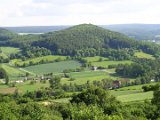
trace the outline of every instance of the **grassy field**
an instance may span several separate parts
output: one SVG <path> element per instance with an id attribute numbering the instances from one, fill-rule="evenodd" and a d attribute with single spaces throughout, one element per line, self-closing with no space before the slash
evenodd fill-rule
<path id="1" fill-rule="evenodd" d="M 6 70 L 6 71 L 8 75 L 10 80 L 14 80 L 18 79 L 18 80 L 22 78 L 21 76 L 23 76 L 27 73 L 25 72 L 20 70 L 20 69 L 13 67 L 12 67 L 7 64 L 0 64 L 0 67 Z"/>
<path id="2" fill-rule="evenodd" d="M 103 61 L 101 62 L 93 62 L 91 63 L 95 66 L 108 67 L 109 65 L 113 65 L 124 64 L 130 64 L 134 62 L 130 61 Z"/>
<path id="3" fill-rule="evenodd" d="M 117 90 L 123 91 L 130 90 L 141 90 L 142 92 L 142 86 L 145 86 L 143 85 L 136 85 L 134 86 L 124 87 Z M 150 83 L 148 84 L 144 84 L 147 85 L 155 85 L 157 83 Z"/>
<path id="4" fill-rule="evenodd" d="M 85 72 L 70 73 L 71 78 L 73 78 L 76 80 L 72 81 L 68 80 L 70 79 L 63 79 L 61 80 L 62 84 L 68 84 L 73 83 L 74 84 L 75 83 L 79 85 L 82 84 L 84 84 L 88 81 L 92 82 L 93 81 L 99 81 L 103 79 L 104 78 L 105 78 L 109 77 L 106 72 L 100 71 L 83 71 Z"/>
<path id="5" fill-rule="evenodd" d="M 93 57 L 88 57 L 82 58 L 88 61 L 89 62 L 98 62 L 100 59 L 101 57 L 102 61 L 108 60 L 108 58 L 97 56 Z"/>
<path id="6" fill-rule="evenodd" d="M 44 61 L 52 62 L 58 59 L 63 61 L 64 60 L 66 59 L 66 56 L 58 56 L 48 55 L 50 56 L 46 56 L 34 58 L 29 59 L 25 61 L 23 61 L 20 59 L 15 59 L 10 62 L 10 63 L 14 65 L 15 63 L 21 65 L 23 65 L 25 62 L 25 64 L 29 64 L 31 61 L 34 65 L 34 63 L 38 63 L 43 60 Z"/>
<path id="7" fill-rule="evenodd" d="M 8 56 L 2 52 L 1 54 L 0 52 L 0 56 L 5 59 L 9 57 Z"/>
<path id="8" fill-rule="evenodd" d="M 146 100 L 151 100 L 153 97 L 153 91 L 147 92 L 143 92 L 137 91 L 139 92 L 135 91 L 122 91 L 120 92 L 125 92 L 120 94 L 119 93 L 120 91 L 115 91 L 117 92 L 112 93 L 114 92 L 111 92 L 112 96 L 113 94 L 117 99 L 118 100 L 125 103 L 128 102 L 142 102 Z M 63 98 L 59 99 L 53 100 L 54 102 L 63 103 L 69 103 L 69 100 L 72 98 Z"/>
<path id="9" fill-rule="evenodd" d="M 118 100 L 122 101 L 123 102 L 129 102 L 140 101 L 149 100 L 153 98 L 153 91 L 145 92 L 143 92 L 142 86 L 145 86 L 143 85 L 137 85 L 133 86 L 125 87 L 119 89 L 113 90 L 111 91 L 112 95 L 116 96 Z M 150 83 L 148 84 L 144 84 L 147 85 L 154 85 L 157 83 Z"/>
<path id="10" fill-rule="evenodd" d="M 0 93 L 6 94 L 4 93 L 8 94 L 6 93 L 14 93 L 17 88 L 20 93 L 24 93 L 28 91 L 34 91 L 42 88 L 49 87 L 49 83 L 47 80 L 46 83 L 41 83 L 38 81 L 35 83 L 31 85 L 30 82 L 32 81 L 27 81 L 23 83 L 17 83 L 15 87 L 10 87 L 6 85 L 2 84 L 0 84 Z"/>
<path id="11" fill-rule="evenodd" d="M 7 55 L 8 56 L 11 54 L 17 53 L 21 51 L 19 48 L 9 47 L 0 47 L 1 50 L 3 54 Z"/>
<path id="12" fill-rule="evenodd" d="M 89 71 L 77 72 L 69 73 L 70 77 L 76 79 L 72 81 L 69 80 L 71 79 L 66 78 L 61 80 L 62 84 L 68 84 L 73 83 L 74 85 L 74 83 L 79 85 L 84 84 L 88 81 L 92 82 L 95 81 L 101 81 L 103 79 L 116 80 L 127 79 L 125 78 L 124 78 L 117 76 L 112 75 L 110 71 L 106 70 L 107 71 Z"/>
<path id="13" fill-rule="evenodd" d="M 140 58 L 152 59 L 156 59 L 151 55 L 143 52 L 136 52 L 134 55 L 135 57 Z"/>
<path id="14" fill-rule="evenodd" d="M 151 92 L 142 92 L 131 94 L 117 96 L 117 99 L 123 102 L 127 102 L 140 101 L 149 100 L 153 98 L 153 91 L 149 91 Z"/>
<path id="15" fill-rule="evenodd" d="M 31 66 L 24 68 L 26 70 L 34 73 L 39 75 L 47 73 L 59 73 L 64 71 L 62 70 L 69 69 L 73 69 L 78 68 L 82 65 L 77 61 L 70 60 L 72 61 L 65 61 L 50 63 L 37 65 Z"/>
<path id="16" fill-rule="evenodd" d="M 16 85 L 16 89 L 17 87 L 20 91 L 24 93 L 24 92 L 29 91 L 34 91 L 42 88 L 49 87 L 49 83 L 47 80 L 46 83 L 42 83 L 38 81 L 34 84 L 32 85 L 31 86 L 30 81 L 26 81 L 25 83 L 20 83 Z"/>
<path id="17" fill-rule="evenodd" d="M 131 86 L 118 89 L 114 90 L 110 90 L 110 93 L 116 97 L 119 101 L 124 102 L 134 102 L 141 101 L 143 102 L 145 100 L 149 100 L 153 98 L 153 91 L 147 92 L 143 92 L 142 87 L 144 85 L 137 85 L 135 86 Z M 25 93 L 27 91 L 34 91 L 42 88 L 49 87 L 49 83 L 47 80 L 46 83 L 42 83 L 38 81 L 34 84 L 31 85 L 30 82 L 32 81 L 25 81 L 27 82 L 16 84 L 16 86 L 14 87 L 8 87 L 7 85 L 1 84 L 0 85 L 0 93 L 14 93 L 17 88 L 20 93 Z M 70 98 L 61 98 L 63 99 L 58 99 L 53 102 L 67 103 L 68 102 Z M 149 84 L 145 84 L 145 85 L 149 85 L 154 84 L 156 83 L 153 83 Z M 69 92 L 68 94 L 73 94 Z"/>

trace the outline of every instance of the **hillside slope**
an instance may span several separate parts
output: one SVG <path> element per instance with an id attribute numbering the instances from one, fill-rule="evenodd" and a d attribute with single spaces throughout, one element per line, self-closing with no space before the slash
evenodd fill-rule
<path id="1" fill-rule="evenodd" d="M 16 33 L 10 31 L 2 28 L 0 28 L 0 41 L 2 41 L 9 40 L 15 36 L 16 36 Z"/>
<path id="2" fill-rule="evenodd" d="M 128 37 L 122 34 L 108 30 L 105 29 L 94 25 L 88 24 L 81 24 L 83 25 L 78 25 L 64 30 L 53 32 L 47 33 L 43 35 L 42 36 L 42 40 L 31 43 L 33 44 L 31 45 L 45 47 L 52 50 L 53 51 L 57 52 L 58 50 L 62 52 L 65 51 L 68 53 L 72 53 L 76 50 L 78 50 L 90 48 L 98 49 L 105 48 L 127 48 L 135 45 L 136 41 L 135 41 Z"/>
<path id="3" fill-rule="evenodd" d="M 132 49 L 141 50 L 146 53 L 148 53 L 154 55 L 160 54 L 160 51 L 159 54 L 160 49 L 159 45 L 148 43 L 137 41 L 123 34 L 105 29 L 101 27 L 95 25 L 89 24 L 82 24 L 80 25 L 74 26 L 63 30 L 51 32 L 40 35 L 25 35 L 21 36 L 17 35 L 6 42 L 2 41 L 6 43 L 4 45 L 8 45 L 22 48 L 25 52 L 25 50 L 30 49 L 30 46 L 35 47 L 43 47 L 49 49 L 53 54 L 62 55 L 67 55 L 76 56 L 74 55 L 83 56 L 93 56 L 97 55 L 104 56 L 108 56 L 105 54 L 111 54 L 107 51 L 110 49 L 116 49 L 116 50 L 129 48 Z M 3 45 L 3 44 L 0 43 L 0 45 Z"/>

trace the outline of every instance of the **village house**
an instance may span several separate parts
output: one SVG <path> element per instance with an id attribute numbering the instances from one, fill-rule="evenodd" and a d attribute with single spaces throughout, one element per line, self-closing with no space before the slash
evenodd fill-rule
<path id="1" fill-rule="evenodd" d="M 112 86 L 113 90 L 114 88 L 118 88 L 121 87 L 121 81 L 117 80 L 116 80 L 112 82 Z"/>
<path id="2" fill-rule="evenodd" d="M 96 71 L 98 67 L 94 66 L 92 66 L 92 70 Z"/>

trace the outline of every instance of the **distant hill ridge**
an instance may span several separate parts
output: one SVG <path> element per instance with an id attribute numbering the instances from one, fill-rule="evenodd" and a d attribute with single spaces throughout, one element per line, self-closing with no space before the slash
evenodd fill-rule
<path id="1" fill-rule="evenodd" d="M 107 29 L 119 32 L 124 34 L 130 37 L 134 38 L 138 40 L 148 40 L 159 39 L 156 37 L 160 35 L 160 24 L 117 24 L 113 25 L 97 25 L 106 29 Z M 49 32 L 62 30 L 68 28 L 72 26 L 70 25 L 58 25 L 60 26 L 56 25 L 58 26 L 30 26 L 24 27 L 26 26 L 22 27 L 4 27 L 5 29 L 18 33 L 45 33 Z"/>
<path id="2" fill-rule="evenodd" d="M 0 41 L 3 41 L 8 40 L 15 36 L 16 34 L 17 36 L 17 34 L 6 29 L 2 28 L 0 28 Z"/>
<path id="3" fill-rule="evenodd" d="M 0 43 L 1 47 L 3 45 L 7 46 L 7 45 L 19 47 L 24 48 L 24 47 L 28 48 L 29 46 L 33 46 L 43 47 L 48 49 L 52 51 L 53 54 L 64 55 L 75 55 L 79 54 L 77 53 L 78 51 L 81 55 L 85 53 L 89 52 L 89 54 L 95 53 L 98 55 L 97 51 L 98 51 L 103 54 L 103 49 L 105 49 L 105 51 L 109 49 L 117 49 L 127 48 L 140 49 L 147 53 L 153 54 L 154 53 L 159 50 L 159 46 L 148 43 L 139 42 L 123 34 L 106 29 L 103 28 L 95 25 L 89 24 L 82 24 L 71 27 L 62 30 L 50 32 L 39 35 L 27 35 L 21 36 L 6 30 L 6 34 L 8 34 L 7 42 Z M 1 42 L 3 39 L 0 40 Z"/>
<path id="4" fill-rule="evenodd" d="M 45 47 L 52 50 L 53 51 L 57 51 L 58 49 L 62 51 L 70 52 L 74 52 L 74 50 L 92 48 L 98 49 L 111 47 L 112 48 L 126 48 L 131 46 L 135 41 L 128 37 L 120 33 L 111 31 L 100 27 L 95 25 L 89 24 L 83 24 L 75 26 L 60 31 L 52 32 L 51 32 L 41 35 L 42 36 L 40 41 L 36 41 L 32 43 L 32 45 L 41 46 L 41 47 Z"/>

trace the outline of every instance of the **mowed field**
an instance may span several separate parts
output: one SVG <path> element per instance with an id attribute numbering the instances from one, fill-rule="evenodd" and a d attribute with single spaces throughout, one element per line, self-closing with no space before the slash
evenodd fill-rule
<path id="1" fill-rule="evenodd" d="M 8 75 L 10 80 L 17 80 L 22 79 L 22 76 L 25 76 L 26 72 L 22 71 L 19 69 L 11 66 L 7 64 L 0 64 L 0 67 L 4 69 L 6 70 L 4 71 L 6 71 Z"/>
<path id="2" fill-rule="evenodd" d="M 20 53 L 18 52 L 22 51 L 18 48 L 10 47 L 0 47 L 1 52 L 0 55 L 1 56 L 4 58 L 8 58 L 10 54 Z"/>
<path id="3" fill-rule="evenodd" d="M 114 73 L 114 71 L 110 71 L 109 69 L 105 70 L 101 70 L 93 71 L 89 70 L 91 71 L 76 72 L 69 73 L 67 74 L 71 77 L 69 78 L 65 78 L 61 80 L 62 84 L 71 84 L 69 83 L 80 85 L 84 84 L 88 81 L 92 83 L 94 81 L 101 81 L 102 79 L 115 80 L 121 80 L 128 79 L 130 78 L 124 78 L 119 76 L 115 76 Z M 72 78 L 75 80 L 70 80 L 70 78 Z M 129 79 L 131 80 L 133 80 L 133 79 Z"/>
<path id="4" fill-rule="evenodd" d="M 34 58 L 29 59 L 25 61 L 20 60 L 22 59 L 17 59 L 11 60 L 11 62 L 10 63 L 14 65 L 15 64 L 23 65 L 24 64 L 29 64 L 31 61 L 34 65 L 34 63 L 40 63 L 38 62 L 43 61 L 52 62 L 58 59 L 63 61 L 64 60 L 66 59 L 66 56 L 59 56 L 49 55 L 47 56 L 46 56 Z"/>
<path id="5" fill-rule="evenodd" d="M 154 56 L 143 52 L 136 52 L 134 55 L 135 57 L 140 58 L 153 59 L 154 60 L 156 58 L 152 57 Z"/>
<path id="6" fill-rule="evenodd" d="M 25 66 L 24 70 L 32 72 L 36 74 L 41 75 L 47 73 L 59 73 L 64 71 L 62 70 L 68 69 L 72 69 L 79 68 L 81 65 L 81 63 L 77 61 L 71 60 L 69 61 L 65 61 L 50 63 L 37 65 L 26 67 Z"/>
<path id="7" fill-rule="evenodd" d="M 105 67 L 109 67 L 107 66 L 112 65 L 125 64 L 130 64 L 134 62 L 127 60 L 123 61 L 105 61 L 97 62 L 93 62 L 91 63 L 95 66 L 97 66 L 100 67 L 98 66 Z"/>
<path id="8" fill-rule="evenodd" d="M 21 51 L 19 48 L 9 47 L 0 47 L 1 50 L 3 54 L 7 55 L 7 56 L 11 54 L 17 53 Z"/>
<path id="9" fill-rule="evenodd" d="M 103 61 L 109 60 L 108 59 L 108 58 L 97 56 L 93 57 L 88 57 L 82 58 L 88 61 L 86 62 L 97 62 L 101 59 Z"/>
<path id="10" fill-rule="evenodd" d="M 13 94 L 15 91 L 16 90 L 20 91 L 18 92 L 20 93 L 24 93 L 28 91 L 33 91 L 38 90 L 42 88 L 49 87 L 49 83 L 47 80 L 46 83 L 42 83 L 39 81 L 38 81 L 35 83 L 34 84 L 30 84 L 31 81 L 27 81 L 23 83 L 18 83 L 14 86 L 16 87 L 10 87 L 4 84 L 0 84 L 0 93 L 6 94 L 9 93 Z"/>
<path id="11" fill-rule="evenodd" d="M 101 71 L 82 71 L 84 72 L 69 73 L 70 77 L 68 80 L 68 78 L 65 78 L 61 80 L 62 84 L 68 84 L 73 83 L 74 85 L 74 83 L 78 85 L 84 84 L 88 81 L 92 82 L 95 81 L 100 81 L 105 78 L 109 78 L 109 74 L 108 76 L 107 72 Z M 75 79 L 72 81 L 70 79 L 71 78 Z"/>
<path id="12" fill-rule="evenodd" d="M 143 85 L 136 85 L 134 86 L 124 87 L 119 89 L 113 90 L 111 92 L 112 95 L 116 96 L 117 99 L 123 102 L 133 102 L 138 101 L 151 100 L 153 97 L 153 91 L 145 92 L 143 92 L 142 86 L 145 86 Z M 144 84 L 147 85 L 154 85 L 157 83 L 151 83 L 149 84 Z"/>

